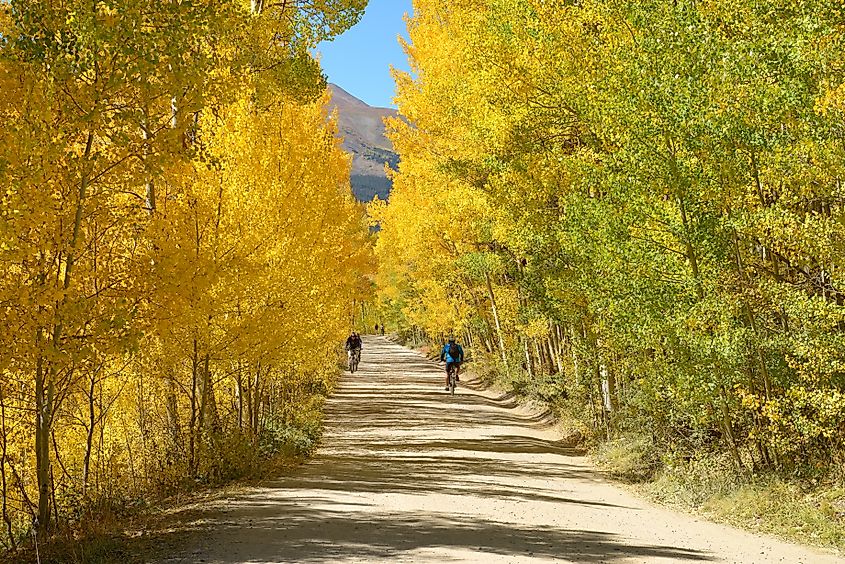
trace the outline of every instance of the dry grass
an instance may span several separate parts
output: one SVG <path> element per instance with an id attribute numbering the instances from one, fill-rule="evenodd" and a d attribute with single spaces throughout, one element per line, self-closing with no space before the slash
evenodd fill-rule
<path id="1" fill-rule="evenodd" d="M 711 456 L 707 458 L 664 469 L 655 480 L 641 489 L 650 497 L 663 503 L 703 514 L 714 520 L 757 532 L 768 534 L 803 544 L 836 549 L 845 553 L 845 486 L 830 482 L 797 480 L 771 473 L 750 476 L 737 472 L 725 459 Z"/>

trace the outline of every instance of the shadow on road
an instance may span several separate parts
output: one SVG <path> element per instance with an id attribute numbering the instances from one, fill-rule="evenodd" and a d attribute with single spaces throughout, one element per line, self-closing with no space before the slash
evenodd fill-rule
<path id="1" fill-rule="evenodd" d="M 662 558 L 674 561 L 711 561 L 711 557 L 701 552 L 664 546 L 636 546 L 609 533 L 581 530 L 537 530 L 489 521 L 481 521 L 469 516 L 465 519 L 433 513 L 409 516 L 405 513 L 383 514 L 363 519 L 354 517 L 354 513 L 344 513 L 304 507 L 298 504 L 331 504 L 333 499 L 299 499 L 296 504 L 275 499 L 269 502 L 243 500 L 240 509 L 226 513 L 227 522 L 214 522 L 215 533 L 228 538 L 228 555 L 210 561 L 223 563 L 250 562 L 333 562 L 340 558 L 373 560 L 394 558 L 416 550 L 445 547 L 467 549 L 483 554 L 563 558 L 576 562 L 610 562 L 633 558 Z M 248 536 L 248 541 L 238 537 Z"/>
<path id="2" fill-rule="evenodd" d="M 528 428 L 546 424 L 546 418 L 518 413 L 512 397 L 490 398 L 483 395 L 475 382 L 452 397 L 442 390 L 442 372 L 432 363 L 384 339 L 366 339 L 360 372 L 347 377 L 327 408 L 325 442 L 316 458 L 294 473 L 216 507 L 194 510 L 175 517 L 179 526 L 155 535 L 162 547 L 181 545 L 186 535 L 194 539 L 194 547 L 160 559 L 165 562 L 334 562 L 340 559 L 367 560 L 409 558 L 408 552 L 448 549 L 470 550 L 483 562 L 484 554 L 520 557 L 559 558 L 579 562 L 609 562 L 633 558 L 663 558 L 675 561 L 712 561 L 710 554 L 667 546 L 639 545 L 611 533 L 552 527 L 532 527 L 509 521 L 508 512 L 527 503 L 550 504 L 561 514 L 578 505 L 599 512 L 611 509 L 639 511 L 598 500 L 577 499 L 551 486 L 550 479 L 593 481 L 598 477 L 575 458 L 580 452 L 559 442 L 514 433 L 514 427 Z M 462 504 L 462 499 L 482 499 L 501 508 L 502 519 L 479 517 Z M 406 506 L 424 499 L 434 491 L 449 506 Z M 394 499 L 394 505 L 379 505 L 375 500 Z"/>

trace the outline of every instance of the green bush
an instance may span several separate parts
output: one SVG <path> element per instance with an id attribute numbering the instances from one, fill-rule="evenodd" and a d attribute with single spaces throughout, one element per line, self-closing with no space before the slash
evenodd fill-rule
<path id="1" fill-rule="evenodd" d="M 268 459 L 279 456 L 288 457 L 301 457 L 309 455 L 316 447 L 321 436 L 323 406 L 326 397 L 322 394 L 315 394 L 306 400 L 295 410 L 285 412 L 283 416 L 271 419 L 266 425 L 259 438 L 259 451 L 262 457 Z"/>
<path id="2" fill-rule="evenodd" d="M 264 432 L 260 437 L 259 448 L 262 457 L 270 459 L 277 456 L 294 457 L 304 456 L 313 451 L 319 438 L 319 430 L 311 426 L 298 426 L 282 422 L 274 422 L 268 424 Z"/>

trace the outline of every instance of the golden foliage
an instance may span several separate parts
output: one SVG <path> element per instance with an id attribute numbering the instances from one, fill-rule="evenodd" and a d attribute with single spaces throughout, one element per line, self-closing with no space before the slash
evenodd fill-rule
<path id="1" fill-rule="evenodd" d="M 348 326 L 352 303 L 365 297 L 371 252 L 366 222 L 349 186 L 349 161 L 335 138 L 319 68 L 306 49 L 354 24 L 364 5 L 356 0 L 265 10 L 260 3 L 222 0 L 198 3 L 116 1 L 112 2 L 16 3 L 0 5 L 0 187 L 0 375 L 0 465 L 6 545 L 12 547 L 36 520 L 41 530 L 76 520 L 96 502 L 141 498 L 192 483 L 231 478 L 283 450 L 307 450 L 316 438 L 315 407 L 334 383 L 340 342 Z"/>
<path id="2" fill-rule="evenodd" d="M 406 49 L 413 73 L 395 72 L 400 115 L 390 126 L 400 162 L 389 204 L 372 204 L 370 214 L 379 225 L 379 293 L 401 328 L 436 339 L 458 332 L 477 356 L 496 356 L 500 372 L 516 387 L 566 407 L 599 434 L 635 429 L 654 439 L 659 450 L 688 456 L 703 448 L 724 449 L 739 466 L 841 468 L 845 450 L 841 397 L 845 389 L 845 290 L 843 286 L 842 77 L 836 62 L 842 57 L 841 10 L 822 4 L 727 2 L 692 3 L 511 0 L 415 0 Z"/>

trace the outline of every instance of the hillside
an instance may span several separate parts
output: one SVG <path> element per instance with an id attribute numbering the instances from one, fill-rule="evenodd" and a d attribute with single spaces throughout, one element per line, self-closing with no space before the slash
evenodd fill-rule
<path id="1" fill-rule="evenodd" d="M 399 158 L 393 151 L 391 143 L 385 136 L 384 118 L 398 115 L 394 109 L 372 107 L 355 97 L 336 85 L 330 83 L 329 87 L 332 93 L 332 106 L 338 110 L 338 119 L 339 133 L 343 138 L 343 148 L 353 155 L 352 174 L 352 185 L 355 196 L 361 201 L 371 201 L 375 195 L 385 199 L 390 192 L 391 184 L 384 171 L 384 164 L 395 167 Z"/>

